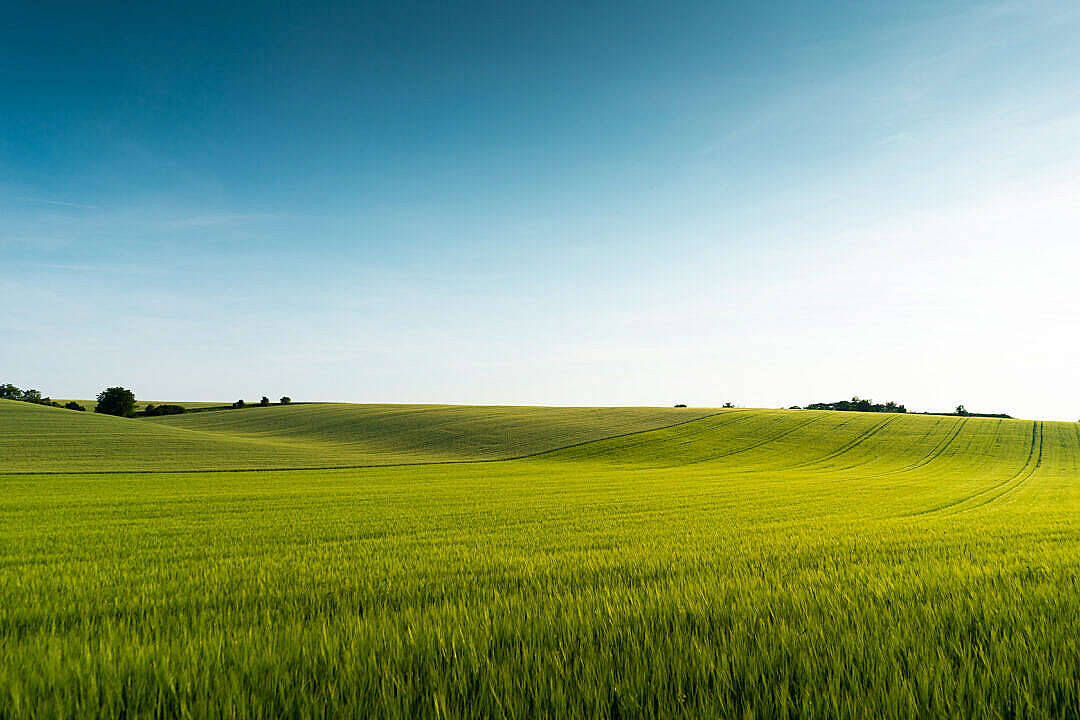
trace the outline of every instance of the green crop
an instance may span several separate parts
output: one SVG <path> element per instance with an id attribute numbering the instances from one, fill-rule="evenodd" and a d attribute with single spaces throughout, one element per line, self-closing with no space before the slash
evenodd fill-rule
<path id="1" fill-rule="evenodd" d="M 580 424 L 557 441 L 575 446 L 521 460 L 357 469 L 239 472 L 0 475 L 0 717 L 1064 717 L 1080 717 L 1080 428 L 1076 424 L 969 418 L 798 411 L 734 410 L 643 433 L 609 418 L 590 437 Z M 251 416 L 205 413 L 157 421 L 104 419 L 116 433 L 185 432 L 226 443 L 187 457 L 192 467 L 237 462 L 229 443 L 308 443 L 433 460 L 461 448 L 421 429 L 403 431 L 426 411 L 401 408 L 381 420 L 338 405 L 338 420 L 285 414 L 297 408 L 260 408 Z M 50 408 L 20 408 L 0 417 L 5 453 L 31 434 L 19 420 L 52 412 L 54 442 L 91 447 Z M 553 415 L 507 409 L 476 426 L 494 428 L 504 419 L 537 450 L 555 444 Z M 80 469 L 86 465 L 74 450 L 49 469 Z M 151 453 L 159 435 L 138 435 L 139 448 Z M 125 470 L 107 448 L 100 462 Z M 180 465 L 184 452 L 175 446 L 165 458 Z M 680 421 L 657 410 L 658 426 Z M 496 454 L 478 441 L 476 455 Z"/>

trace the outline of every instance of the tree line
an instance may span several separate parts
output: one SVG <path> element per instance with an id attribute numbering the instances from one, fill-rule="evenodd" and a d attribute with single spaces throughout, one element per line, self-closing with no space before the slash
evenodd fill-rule
<path id="1" fill-rule="evenodd" d="M 136 410 L 137 403 L 134 391 L 120 386 L 108 387 L 96 396 L 95 413 L 122 417 L 178 415 L 187 411 L 185 407 L 177 404 L 149 404 L 141 411 Z M 23 390 L 10 383 L 0 385 L 0 399 L 14 400 L 77 411 L 86 411 L 87 408 L 74 401 L 70 401 L 63 405 L 46 396 L 36 389 Z M 267 406 L 272 404 L 267 396 L 263 396 L 257 406 Z M 282 405 L 292 404 L 291 398 L 283 395 L 278 402 Z M 232 404 L 232 408 L 244 408 L 247 404 L 242 399 Z"/>
<path id="2" fill-rule="evenodd" d="M 829 403 L 814 403 L 806 406 L 805 409 L 865 412 L 898 413 L 907 413 L 905 405 L 889 401 L 885 403 L 875 403 L 869 399 L 864 399 L 854 396 L 850 401 L 846 400 Z M 793 409 L 801 409 L 797 407 Z"/>
<path id="3" fill-rule="evenodd" d="M 231 405 L 234 409 L 238 409 L 250 406 L 254 406 L 256 404 L 250 403 L 246 403 L 243 399 L 239 399 Z M 257 405 L 265 407 L 272 404 L 270 400 L 267 396 L 263 396 Z M 288 396 L 282 396 L 279 400 L 279 405 L 287 405 L 292 403 L 291 398 Z"/>
<path id="4" fill-rule="evenodd" d="M 802 408 L 793 405 L 790 409 L 826 410 L 843 411 L 894 413 L 908 413 L 906 406 L 891 401 L 884 403 L 875 403 L 869 399 L 862 399 L 856 396 L 849 401 L 842 401 L 830 403 L 813 403 Z M 978 413 L 968 411 L 962 403 L 952 412 L 922 412 L 923 415 L 937 415 L 967 417 L 982 417 L 1012 419 L 1010 415 L 1003 413 Z"/>
<path id="5" fill-rule="evenodd" d="M 110 387 L 97 395 L 94 412 L 104 414 L 126 417 L 135 416 L 136 399 L 133 392 L 122 387 Z M 87 408 L 73 400 L 63 405 L 42 394 L 39 390 L 33 389 L 23 390 L 10 383 L 0 385 L 0 399 L 14 400 L 84 412 Z M 150 404 L 143 413 L 150 415 L 161 414 L 172 414 L 185 411 L 181 406 L 167 405 L 155 406 Z"/>
<path id="6" fill-rule="evenodd" d="M 35 389 L 29 389 L 23 390 L 14 385 L 9 383 L 0 385 L 0 399 L 13 400 L 54 407 L 62 407 L 66 409 L 85 412 L 86 408 L 74 401 L 70 401 L 63 405 L 47 396 L 43 396 L 39 390 Z"/>

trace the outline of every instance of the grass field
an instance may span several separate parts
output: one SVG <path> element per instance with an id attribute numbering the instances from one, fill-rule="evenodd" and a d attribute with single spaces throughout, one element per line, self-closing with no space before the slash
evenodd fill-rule
<path id="1" fill-rule="evenodd" d="M 0 717 L 876 717 L 1078 717 L 1080 706 L 1080 426 L 1072 423 L 804 411 L 715 411 L 303 406 L 204 413 L 152 420 L 110 419 L 0 401 Z M 270 449 L 305 446 L 343 458 L 395 457 L 400 462 L 500 458 L 551 450 L 522 460 L 369 468 L 243 472 L 130 472 L 141 468 L 298 467 L 313 456 Z M 16 474 L 34 470 L 83 471 L 113 470 L 113 474 Z"/>

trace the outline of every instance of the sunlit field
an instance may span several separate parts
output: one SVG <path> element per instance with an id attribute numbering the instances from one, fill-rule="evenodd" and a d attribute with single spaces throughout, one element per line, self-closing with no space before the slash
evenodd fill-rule
<path id="1" fill-rule="evenodd" d="M 820 411 L 476 408 L 316 405 L 213 411 L 156 419 L 124 420 L 0 400 L 0 717 L 661 717 L 1078 717 L 1080 709 L 1080 426 L 1071 423 Z"/>

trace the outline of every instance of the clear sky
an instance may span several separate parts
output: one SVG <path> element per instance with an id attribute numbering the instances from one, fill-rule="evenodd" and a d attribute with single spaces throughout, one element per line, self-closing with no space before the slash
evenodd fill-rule
<path id="1" fill-rule="evenodd" d="M 782 406 L 859 396 L 903 402 L 911 409 L 1005 411 L 1025 417 L 1080 419 L 1080 5 L 1075 2 L 887 2 L 219 3 L 15 3 L 0 27 L 0 381 L 82 399 L 118 383 L 151 400 L 228 400 L 287 394 L 298 400 L 409 402 Z"/>

